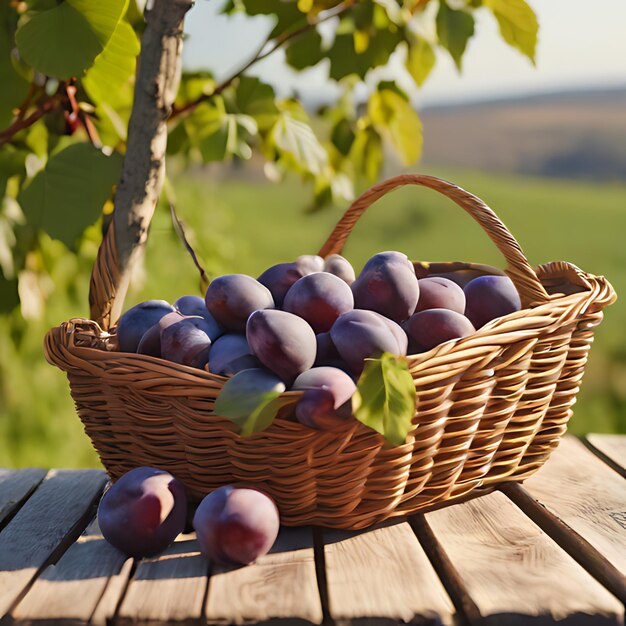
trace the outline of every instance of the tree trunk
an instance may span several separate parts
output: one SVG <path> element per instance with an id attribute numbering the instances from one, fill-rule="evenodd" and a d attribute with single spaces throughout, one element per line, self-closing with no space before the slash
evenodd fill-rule
<path id="1" fill-rule="evenodd" d="M 183 27 L 184 16 L 193 4 L 193 0 L 149 0 L 145 15 L 146 25 L 142 38 L 135 85 L 133 107 L 129 123 L 127 146 L 120 182 L 115 195 L 115 207 L 112 226 L 105 237 L 114 239 L 103 243 L 99 252 L 90 288 L 91 317 L 107 329 L 119 318 L 134 265 L 143 254 L 149 225 L 162 189 L 165 172 L 165 157 L 167 138 L 167 121 L 176 96 L 180 77 Z"/>

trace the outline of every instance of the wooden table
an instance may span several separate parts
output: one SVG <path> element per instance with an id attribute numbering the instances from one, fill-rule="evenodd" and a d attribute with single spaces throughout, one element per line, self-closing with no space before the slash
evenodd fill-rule
<path id="1" fill-rule="evenodd" d="M 329 531 L 317 528 L 283 529 L 273 551 L 252 566 L 225 570 L 201 557 L 194 535 L 184 535 L 159 558 L 134 561 L 126 558 L 102 539 L 93 515 L 107 478 L 100 470 L 0 470 L 0 613 L 2 624 L 75 624 L 177 623 L 388 624 L 407 622 L 414 624 L 623 624 L 626 589 L 626 436 L 590 435 L 584 443 L 568 436 L 542 470 L 522 486 L 512 484 L 473 500 L 360 533 Z"/>

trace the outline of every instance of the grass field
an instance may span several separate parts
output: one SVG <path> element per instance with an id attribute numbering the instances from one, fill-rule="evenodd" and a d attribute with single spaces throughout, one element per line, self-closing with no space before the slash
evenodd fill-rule
<path id="1" fill-rule="evenodd" d="M 40 346 L 46 328 L 72 316 L 87 316 L 87 290 L 90 265 L 95 249 L 93 244 L 84 248 L 80 264 L 68 255 L 55 265 L 52 280 L 61 284 L 71 283 L 69 295 L 53 293 L 43 321 L 27 325 L 17 348 L 9 337 L 7 320 L 0 320 L 0 466 L 36 465 L 73 467 L 94 465 L 98 462 L 75 414 L 64 375 L 45 363 Z M 202 172 L 180 175 L 174 179 L 179 216 L 194 234 L 195 246 L 211 274 L 242 272 L 257 275 L 270 264 L 317 251 L 341 213 L 338 209 L 305 215 L 308 191 L 295 179 L 277 186 L 236 177 L 217 183 Z M 565 259 L 592 273 L 607 275 L 618 292 L 626 292 L 626 185 L 595 185 L 476 173 L 463 170 L 431 170 L 473 191 L 494 208 L 518 239 L 532 264 Z M 376 204 L 356 228 L 344 253 L 358 269 L 373 252 L 389 249 L 401 250 L 416 260 L 466 260 L 502 265 L 502 258 L 476 224 L 456 206 L 429 191 L 412 188 L 398 191 Z M 626 432 L 626 301 L 620 301 L 608 310 L 604 324 L 600 326 L 571 427 L 572 432 Z M 127 306 L 146 298 L 174 299 L 184 293 L 198 293 L 198 277 L 189 257 L 172 230 L 167 211 L 159 210 L 153 222 L 144 271 L 127 300 Z"/>

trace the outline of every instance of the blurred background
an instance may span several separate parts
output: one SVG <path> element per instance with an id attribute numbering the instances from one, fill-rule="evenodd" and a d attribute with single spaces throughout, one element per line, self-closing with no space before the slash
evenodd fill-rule
<path id="1" fill-rule="evenodd" d="M 438 48 L 436 70 L 419 89 L 406 73 L 401 55 L 394 53 L 385 67 L 377 68 L 355 87 L 355 100 L 366 100 L 375 83 L 393 80 L 407 93 L 423 124 L 423 150 L 420 162 L 407 167 L 393 150 L 386 149 L 381 178 L 406 170 L 440 175 L 472 191 L 491 206 L 515 235 L 532 264 L 565 259 L 592 273 L 605 275 L 619 293 L 626 293 L 626 112 L 626 4 L 621 0 L 598 0 L 592 4 L 562 0 L 532 0 L 540 28 L 534 63 L 503 42 L 496 21 L 489 14 L 476 12 L 475 36 L 469 41 L 460 75 L 451 56 Z M 0 316 L 0 466 L 90 466 L 98 461 L 74 411 L 65 376 L 44 361 L 41 346 L 45 330 L 71 317 L 88 316 L 87 297 L 89 274 L 100 236 L 100 223 L 89 227 L 73 255 L 59 241 L 47 238 L 41 256 L 48 270 L 33 290 L 20 287 L 21 309 Z M 243 271 L 256 277 L 266 266 L 318 250 L 347 205 L 346 201 L 311 206 L 311 191 L 297 176 L 287 174 L 278 182 L 260 154 L 204 165 L 174 155 L 168 162 L 169 194 L 196 250 L 210 275 Z M 503 266 L 503 260 L 479 227 L 454 205 L 426 190 L 404 189 L 375 204 L 355 230 L 344 253 L 358 271 L 368 257 L 381 250 L 398 249 L 416 261 L 464 260 Z M 626 432 L 626 298 L 607 309 L 605 322 L 599 326 L 570 430 L 574 432 Z M 216 81 L 231 74 L 261 44 L 274 22 L 269 16 L 222 15 L 222 2 L 200 0 L 187 16 L 184 66 L 187 72 L 211 71 Z M 173 300 L 185 293 L 199 293 L 197 271 L 173 228 L 165 202 L 153 219 L 144 267 L 137 274 L 125 306 L 150 298 Z M 280 50 L 250 71 L 285 97 L 296 95 L 310 114 L 312 128 L 325 123 L 316 113 L 339 98 L 340 87 L 328 78 L 328 60 L 302 72 L 293 71 Z M 356 179 L 357 193 L 370 184 L 364 179 Z"/>

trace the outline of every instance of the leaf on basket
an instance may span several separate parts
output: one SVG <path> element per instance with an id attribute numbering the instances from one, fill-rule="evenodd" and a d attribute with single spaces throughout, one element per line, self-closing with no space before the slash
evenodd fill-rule
<path id="1" fill-rule="evenodd" d="M 215 403 L 214 412 L 229 419 L 238 426 L 241 435 L 246 436 L 262 431 L 269 427 L 282 407 L 294 401 L 292 398 L 286 398 L 281 395 L 284 390 L 284 385 L 277 386 L 273 389 L 256 389 L 252 386 L 243 387 L 234 376 L 223 387 Z"/>
<path id="2" fill-rule="evenodd" d="M 353 413 L 358 420 L 384 436 L 387 441 L 393 445 L 400 445 L 404 443 L 408 434 L 412 427 L 412 421 L 415 411 L 415 386 L 406 359 L 386 353 L 377 359 L 367 359 L 364 370 L 359 379 L 352 401 Z"/>

